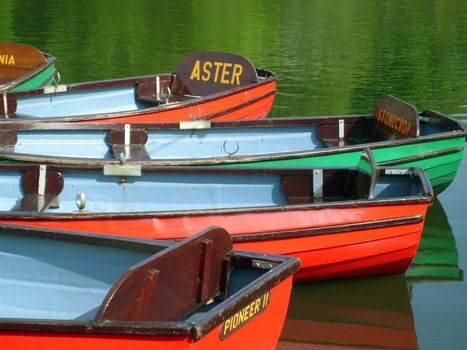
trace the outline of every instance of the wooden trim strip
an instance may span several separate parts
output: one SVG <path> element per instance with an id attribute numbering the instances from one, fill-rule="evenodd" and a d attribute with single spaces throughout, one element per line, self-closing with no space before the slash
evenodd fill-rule
<path id="1" fill-rule="evenodd" d="M 315 227 L 303 230 L 294 230 L 284 231 L 268 232 L 256 234 L 250 234 L 232 235 L 232 242 L 237 243 L 271 240 L 286 239 L 321 235 L 330 234 L 334 234 L 382 228 L 420 223 L 424 220 L 424 216 L 418 215 L 416 216 L 410 216 L 402 218 L 387 219 L 364 222 L 365 223 L 357 223 L 329 226 Z"/>
<path id="2" fill-rule="evenodd" d="M 297 204 L 281 206 L 245 208 L 224 209 L 171 211 L 167 212 L 140 212 L 126 213 L 122 212 L 110 213 L 89 213 L 85 212 L 67 213 L 47 213 L 25 212 L 0 212 L 0 219 L 35 220 L 39 219 L 44 221 L 53 220 L 79 220 L 102 219 L 112 219 L 116 218 L 125 219 L 176 217 L 192 217 L 210 215 L 233 215 L 245 213 L 257 214 L 258 213 L 283 212 L 298 210 L 312 210 L 342 208 L 352 208 L 382 206 L 389 206 L 428 203 L 432 202 L 432 196 L 416 196 L 393 199 L 375 200 L 348 201 L 335 203 L 303 204 Z"/>
<path id="3" fill-rule="evenodd" d="M 299 117 L 295 118 L 271 118 L 248 120 L 215 120 L 211 121 L 211 128 L 234 128 L 238 127 L 269 126 L 299 126 L 306 125 L 314 126 L 334 122 L 337 117 Z M 41 123 L 39 119 L 36 123 L 24 123 L 13 120 L 6 120 L 0 123 L 0 129 L 33 130 L 91 130 L 95 129 L 100 130 L 105 130 L 122 129 L 122 123 L 101 123 L 91 122 L 75 124 L 57 122 L 49 123 Z M 138 123 L 137 129 L 172 129 L 179 130 L 179 122 L 146 122 L 142 123 Z M 363 123 L 372 116 L 346 116 L 346 122 L 350 124 L 350 120 L 356 123 Z"/>
<path id="4" fill-rule="evenodd" d="M 383 162 L 378 163 L 378 165 L 383 166 L 391 166 L 414 161 L 427 159 L 436 157 L 455 153 L 460 152 L 464 149 L 464 146 L 461 146 L 457 147 L 444 150 L 434 151 L 435 152 L 426 153 L 415 156 L 408 157 L 402 158 L 395 160 Z"/>
<path id="5" fill-rule="evenodd" d="M 6 234 L 29 237 L 41 239 L 55 240 L 86 244 L 90 244 L 98 246 L 105 246 L 114 248 L 131 249 L 154 253 L 167 248 L 174 241 L 168 240 L 151 240 L 126 236 L 122 236 L 84 232 L 48 228 L 4 223 L 0 223 L 0 235 Z"/>
<path id="6" fill-rule="evenodd" d="M 306 117 L 282 118 L 271 118 L 251 120 L 212 120 L 210 129 L 221 128 L 251 127 L 284 126 L 317 126 L 325 124 L 337 124 L 339 119 L 345 119 L 345 124 L 363 124 L 374 119 L 374 117 L 369 115 L 349 115 L 345 116 L 328 116 Z M 91 130 L 95 129 L 100 130 L 122 129 L 121 123 L 101 123 L 91 122 L 75 124 L 56 122 L 41 123 L 41 119 L 33 123 L 24 123 L 13 120 L 5 120 L 0 123 L 0 129 L 35 130 Z M 457 130 L 451 131 L 446 131 L 429 136 L 422 136 L 414 138 L 391 140 L 391 142 L 399 144 L 409 142 L 423 142 L 427 139 L 432 140 L 448 138 L 467 135 L 467 131 L 463 132 L 465 128 L 459 122 L 445 116 L 441 115 L 437 118 L 452 122 L 457 126 Z M 179 122 L 157 122 L 147 123 L 138 123 L 138 129 L 179 129 Z M 368 143 L 365 145 L 374 145 L 383 141 Z M 338 147 L 340 148 L 348 148 L 356 146 Z"/>

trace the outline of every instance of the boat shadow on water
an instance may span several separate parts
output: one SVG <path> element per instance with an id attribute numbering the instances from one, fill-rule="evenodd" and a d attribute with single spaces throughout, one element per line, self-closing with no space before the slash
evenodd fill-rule
<path id="1" fill-rule="evenodd" d="M 383 349 L 418 349 L 414 320 L 406 278 L 403 274 L 368 278 L 325 281 L 309 284 L 296 285 L 293 290 L 287 318 L 276 350 L 333 349 L 358 349 L 362 348 Z"/>
<path id="2" fill-rule="evenodd" d="M 421 239 L 416 256 L 406 274 L 409 285 L 422 282 L 447 281 L 463 281 L 464 277 L 463 271 L 459 266 L 459 259 L 458 252 L 454 236 L 445 211 L 439 200 L 436 197 L 432 206 L 428 209 L 425 223 Z"/>

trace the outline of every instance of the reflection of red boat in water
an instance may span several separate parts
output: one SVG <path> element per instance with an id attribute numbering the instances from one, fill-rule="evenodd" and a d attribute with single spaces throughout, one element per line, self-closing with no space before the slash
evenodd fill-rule
<path id="1" fill-rule="evenodd" d="M 401 275 L 330 281 L 294 286 L 286 321 L 277 350 L 338 349 L 418 349 L 417 341 L 412 311 L 405 276 Z"/>
<path id="2" fill-rule="evenodd" d="M 459 259 L 455 239 L 445 211 L 438 199 L 435 199 L 432 206 L 428 210 L 426 220 L 418 250 L 415 258 L 406 274 L 409 283 L 413 282 L 436 281 L 463 281 L 463 271 L 459 267 Z"/>

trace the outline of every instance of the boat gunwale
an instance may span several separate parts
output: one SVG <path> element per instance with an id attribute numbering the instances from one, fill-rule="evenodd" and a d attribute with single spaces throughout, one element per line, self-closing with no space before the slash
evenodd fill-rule
<path id="1" fill-rule="evenodd" d="M 290 126 L 317 125 L 317 126 L 335 121 L 341 119 L 348 119 L 352 121 L 356 121 L 368 119 L 375 119 L 374 115 L 366 114 L 353 114 L 351 115 L 314 116 L 286 117 L 281 117 L 258 119 L 220 120 L 214 120 L 210 122 L 210 129 L 218 128 L 221 129 L 226 128 L 247 127 Z M 0 129 L 39 130 L 49 129 L 52 130 L 91 130 L 95 129 L 100 130 L 123 129 L 123 123 L 106 123 L 88 122 L 75 124 L 63 122 L 52 122 L 42 123 L 40 118 L 36 123 L 30 123 L 26 124 L 15 119 L 5 119 L 0 124 Z M 463 134 L 467 135 L 467 126 L 459 121 L 437 112 L 430 110 L 425 110 L 419 113 L 419 118 L 424 116 L 428 113 L 433 114 L 432 119 L 438 119 L 445 120 L 450 123 L 454 123 L 457 129 L 452 131 L 444 131 L 435 135 L 461 131 Z M 134 123 L 135 128 L 140 129 L 173 129 L 178 130 L 180 127 L 180 122 L 144 122 Z M 414 140 L 430 136 L 423 136 L 400 138 L 391 141 Z M 10 92 L 7 94 L 14 94 L 27 93 L 34 90 L 26 91 Z"/>
<path id="2" fill-rule="evenodd" d="M 100 322 L 92 321 L 0 318 L 0 333 L 6 331 L 35 332 L 82 333 L 106 334 L 144 335 L 151 336 L 188 336 L 193 340 L 198 340 L 215 328 L 231 316 L 240 308 L 249 303 L 255 298 L 274 288 L 299 269 L 299 258 L 274 254 L 265 254 L 234 249 L 231 253 L 232 259 L 252 261 L 252 260 L 270 263 L 273 265 L 270 270 L 254 280 L 205 313 L 202 317 L 192 322 L 180 321 L 127 322 L 117 321 L 104 321 Z M 101 234 L 43 228 L 31 227 L 21 225 L 0 223 L 0 235 L 4 233 L 43 239 L 58 240 L 102 246 L 108 246 L 120 248 L 135 249 L 152 252 L 156 247 L 170 247 L 169 241 L 142 239 Z"/>
<path id="3" fill-rule="evenodd" d="M 22 91 L 16 91 L 18 92 L 8 91 L 8 90 L 12 89 L 24 83 L 40 73 L 41 73 L 51 66 L 56 63 L 56 57 L 47 53 L 40 51 L 42 55 L 44 55 L 46 62 L 41 63 L 38 67 L 35 68 L 23 75 L 19 78 L 7 83 L 0 86 L 0 93 L 4 94 L 6 93 L 7 95 L 19 92 L 24 92 Z M 42 86 L 35 89 L 44 89 Z"/>
<path id="4" fill-rule="evenodd" d="M 324 226 L 312 227 L 304 229 L 294 230 L 288 230 L 250 234 L 243 234 L 231 235 L 232 241 L 238 243 L 264 241 L 307 237 L 330 234 L 334 234 L 349 233 L 357 231 L 365 230 L 380 229 L 398 226 L 414 224 L 418 224 L 424 221 L 424 215 L 412 215 L 408 216 L 387 219 L 364 221 L 356 223 L 348 223 L 329 226 Z"/>
<path id="5" fill-rule="evenodd" d="M 381 206 L 393 206 L 428 203 L 430 206 L 433 196 L 407 196 L 407 197 L 392 199 L 383 199 L 359 200 L 340 202 L 333 202 L 302 204 L 291 204 L 279 206 L 269 206 L 238 208 L 218 209 L 188 210 L 166 211 L 126 212 L 105 213 L 101 212 L 90 213 L 77 211 L 72 213 L 44 213 L 17 211 L 0 211 L 0 220 L 43 220 L 43 222 L 57 220 L 81 220 L 104 219 L 133 219 L 156 218 L 192 217 L 212 215 L 261 214 L 266 213 L 310 210 L 331 209 L 354 208 Z"/>

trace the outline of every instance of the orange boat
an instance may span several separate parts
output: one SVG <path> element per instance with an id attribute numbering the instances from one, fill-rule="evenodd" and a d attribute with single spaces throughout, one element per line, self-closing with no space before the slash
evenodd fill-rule
<path id="1" fill-rule="evenodd" d="M 0 117 L 29 122 L 33 121 L 52 122 L 99 122 L 126 123 L 141 122 L 244 119 L 265 118 L 273 104 L 276 90 L 276 77 L 273 72 L 260 68 L 255 68 L 251 62 L 244 57 L 232 54 L 209 52 L 194 52 L 181 60 L 171 73 L 139 77 L 53 86 L 32 90 L 5 94 L 0 105 Z"/>
<path id="2" fill-rule="evenodd" d="M 419 169 L 385 168 L 377 169 L 369 153 L 364 153 L 358 168 L 296 168 L 292 169 L 189 167 L 137 167 L 127 164 L 100 167 L 10 164 L 0 164 L 0 221 L 26 225 L 156 239 L 184 239 L 209 226 L 221 226 L 227 229 L 237 249 L 296 256 L 302 260 L 301 270 L 295 275 L 299 279 L 332 278 L 374 274 L 403 272 L 408 268 L 416 252 L 420 238 L 427 208 L 432 199 L 432 190 L 425 173 Z"/>
<path id="3" fill-rule="evenodd" d="M 221 228 L 211 228 L 180 242 L 175 243 L 114 237 L 84 233 L 74 233 L 27 228 L 14 225 L 0 225 L 0 340 L 3 349 L 70 350 L 113 349 L 124 350 L 165 349 L 169 350 L 190 349 L 251 349 L 273 349 L 277 343 L 286 314 L 292 285 L 292 275 L 300 263 L 295 258 L 234 251 L 228 233 Z"/>

